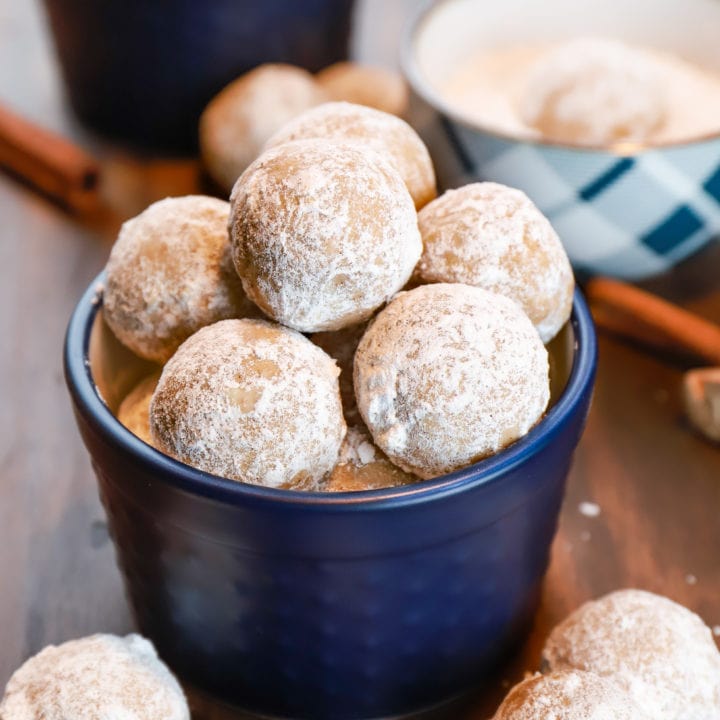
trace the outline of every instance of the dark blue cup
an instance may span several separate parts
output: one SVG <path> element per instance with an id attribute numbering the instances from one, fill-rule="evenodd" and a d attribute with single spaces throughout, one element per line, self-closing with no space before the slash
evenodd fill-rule
<path id="1" fill-rule="evenodd" d="M 71 105 L 80 119 L 101 132 L 156 149 L 185 151 L 196 147 L 198 119 L 205 105 L 219 90 L 242 73 L 263 62 L 288 62 L 315 71 L 347 56 L 353 0 L 79 0 L 44 0 Z"/>
<path id="2" fill-rule="evenodd" d="M 65 372 L 81 434 L 92 460 L 138 630 L 153 640 L 163 658 L 184 681 L 231 705 L 272 717 L 352 719 L 396 716 L 435 705 L 470 690 L 523 640 L 537 606 L 570 463 L 588 412 L 596 366 L 596 340 L 589 310 L 577 291 L 571 321 L 551 349 L 555 369 L 554 406 L 529 434 L 496 456 L 449 475 L 407 487 L 357 493 L 327 494 L 275 490 L 230 481 L 201 472 L 157 452 L 126 430 L 112 414 L 123 394 L 147 369 L 115 340 L 101 318 L 102 301 L 95 282 L 84 295 L 70 320 L 65 349 Z"/>

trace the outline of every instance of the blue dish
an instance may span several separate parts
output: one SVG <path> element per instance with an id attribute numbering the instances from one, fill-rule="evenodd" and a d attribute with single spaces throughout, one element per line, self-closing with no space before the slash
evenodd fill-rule
<path id="1" fill-rule="evenodd" d="M 554 351 L 566 357 L 569 371 L 553 407 L 528 435 L 496 456 L 449 475 L 407 487 L 357 493 L 327 494 L 275 490 L 229 481 L 191 468 L 157 452 L 123 428 L 110 409 L 144 367 L 110 335 L 101 318 L 101 296 L 95 291 L 102 274 L 81 299 L 68 326 L 65 349 L 65 372 L 80 432 L 92 460 L 138 630 L 153 640 L 163 658 L 184 681 L 229 704 L 271 717 L 354 719 L 395 716 L 430 707 L 471 689 L 524 639 L 536 609 L 573 452 L 581 434 L 590 404 L 596 365 L 596 340 L 589 310 L 577 291 L 571 320 Z"/>

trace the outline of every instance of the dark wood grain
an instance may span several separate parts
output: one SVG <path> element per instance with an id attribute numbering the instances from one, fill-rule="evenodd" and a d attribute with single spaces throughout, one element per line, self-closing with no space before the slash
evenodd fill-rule
<path id="1" fill-rule="evenodd" d="M 126 632 L 131 623 L 88 461 L 73 422 L 61 371 L 61 346 L 67 319 L 80 293 L 102 267 L 120 223 L 157 198 L 197 190 L 197 167 L 195 161 L 141 158 L 103 143 L 77 127 L 63 104 L 57 73 L 36 5 L 0 0 L 0 97 L 33 118 L 89 147 L 103 164 L 102 206 L 93 216 L 74 218 L 5 176 L 0 175 L 0 578 L 0 688 L 23 660 L 47 644 L 98 631 Z M 720 625 L 720 510 L 720 449 L 694 436 L 683 419 L 678 395 L 683 366 L 602 336 L 596 394 L 587 429 L 576 456 L 535 629 L 522 653 L 498 672 L 464 716 L 476 720 L 488 717 L 510 684 L 537 667 L 540 645 L 551 626 L 584 601 L 617 588 L 632 586 L 660 592 L 699 612 L 709 625 Z M 715 246 L 674 274 L 649 286 L 712 320 L 720 320 L 720 282 L 717 277 L 720 250 Z M 602 510 L 597 518 L 586 517 L 578 509 L 582 501 L 596 502 Z M 226 715 L 198 703 L 198 716 Z"/>

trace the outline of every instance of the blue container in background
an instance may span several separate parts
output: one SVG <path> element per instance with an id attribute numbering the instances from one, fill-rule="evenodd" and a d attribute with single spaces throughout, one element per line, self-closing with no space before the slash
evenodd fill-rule
<path id="1" fill-rule="evenodd" d="M 147 367 L 114 339 L 102 320 L 97 280 L 81 299 L 70 322 L 65 346 L 65 372 L 80 432 L 91 457 L 138 630 L 153 640 L 160 654 L 183 681 L 231 705 L 272 717 L 344 720 L 396 716 L 436 705 L 470 690 L 524 639 L 536 609 L 573 452 L 583 429 L 591 398 L 596 364 L 596 340 L 588 307 L 576 291 L 572 320 L 550 348 L 555 368 L 554 404 L 531 433 L 497 455 L 450 475 L 405 487 L 356 493 L 328 494 L 276 490 L 230 481 L 201 472 L 159 453 L 126 430 L 111 412 Z"/>
<path id="2" fill-rule="evenodd" d="M 192 150 L 197 144 L 197 122 L 202 109 L 219 90 L 242 73 L 263 62 L 288 62 L 314 71 L 347 57 L 353 0 L 183 0 L 44 0 L 71 105 L 79 118 L 97 131 L 153 149 L 180 151 Z"/>

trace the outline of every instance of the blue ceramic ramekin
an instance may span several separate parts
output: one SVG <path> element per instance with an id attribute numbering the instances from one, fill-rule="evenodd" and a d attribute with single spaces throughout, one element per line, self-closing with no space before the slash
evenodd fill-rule
<path id="1" fill-rule="evenodd" d="M 672 52 L 720 75 L 720 57 L 717 53 L 720 3 L 713 0 L 624 0 L 546 0 L 541 3 L 513 0 L 491 4 L 478 0 L 438 0 L 421 9 L 408 28 L 403 45 L 403 67 L 411 88 L 410 118 L 431 151 L 440 184 L 447 189 L 478 180 L 492 180 L 523 190 L 550 220 L 562 240 L 575 269 L 584 274 L 603 274 L 634 280 L 660 275 L 720 235 L 720 132 L 676 143 L 655 146 L 629 143 L 611 148 L 596 148 L 516 137 L 467 118 L 443 96 L 442 87 L 454 68 L 464 67 L 479 50 L 560 41 L 579 36 L 600 35 Z M 698 115 L 704 112 L 703 98 L 694 98 Z"/>
<path id="2" fill-rule="evenodd" d="M 139 440 L 118 422 L 103 398 L 113 394 L 107 377 L 122 374 L 130 356 L 110 335 L 100 317 L 102 297 L 95 282 L 80 300 L 69 324 L 65 349 L 65 373 L 81 434 L 92 460 L 138 630 L 153 640 L 163 658 L 183 680 L 225 702 L 266 716 L 339 720 L 398 716 L 440 703 L 480 685 L 485 674 L 522 641 L 536 609 L 571 459 L 588 414 L 596 366 L 596 339 L 589 310 L 576 291 L 572 320 L 553 350 L 568 369 L 554 406 L 528 435 L 498 455 L 449 475 L 407 487 L 357 493 L 327 494 L 272 490 L 215 477 L 168 458 Z"/>

